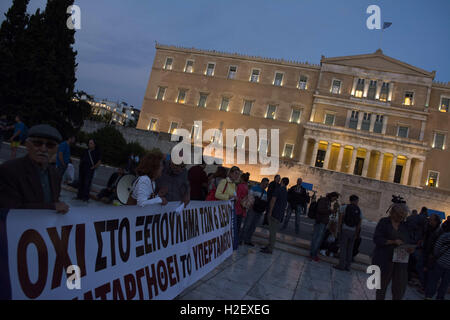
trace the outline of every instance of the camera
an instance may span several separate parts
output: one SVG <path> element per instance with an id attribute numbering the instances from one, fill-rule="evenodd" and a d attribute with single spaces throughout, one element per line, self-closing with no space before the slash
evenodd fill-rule
<path id="1" fill-rule="evenodd" d="M 392 195 L 392 203 L 397 204 L 406 203 L 406 201 L 399 195 L 395 196 L 397 195 Z"/>

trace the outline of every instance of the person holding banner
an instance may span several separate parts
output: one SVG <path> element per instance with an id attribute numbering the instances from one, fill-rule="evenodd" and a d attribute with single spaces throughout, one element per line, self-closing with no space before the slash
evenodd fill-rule
<path id="1" fill-rule="evenodd" d="M 49 161 L 52 156 L 56 154 L 58 144 L 62 139 L 60 133 L 54 128 L 48 125 L 36 125 L 30 129 L 25 143 L 28 153 L 25 157 L 20 158 L 8 161 L 0 165 L 0 208 L 17 209 L 46 209 L 55 210 L 59 213 L 67 213 L 69 209 L 67 204 L 59 201 L 60 193 L 60 176 L 54 167 L 49 166 Z"/>
<path id="2" fill-rule="evenodd" d="M 156 194 L 156 185 L 155 180 L 161 176 L 163 168 L 162 163 L 163 155 L 158 153 L 148 153 L 143 158 L 136 169 L 136 172 L 139 176 L 133 184 L 131 193 L 128 199 L 127 205 L 137 205 L 141 207 L 148 205 L 161 203 L 159 204 L 165 205 L 168 203 L 165 197 L 167 189 L 162 189 Z"/>

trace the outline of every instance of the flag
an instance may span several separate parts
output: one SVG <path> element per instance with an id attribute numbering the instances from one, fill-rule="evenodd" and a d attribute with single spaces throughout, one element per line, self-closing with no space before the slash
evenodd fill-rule
<path id="1" fill-rule="evenodd" d="M 384 22 L 383 25 L 383 30 L 391 26 L 392 24 L 392 22 Z"/>

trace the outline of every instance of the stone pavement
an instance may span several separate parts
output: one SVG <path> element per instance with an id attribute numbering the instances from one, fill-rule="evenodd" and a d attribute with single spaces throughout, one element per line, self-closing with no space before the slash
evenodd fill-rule
<path id="1" fill-rule="evenodd" d="M 308 258 L 277 250 L 271 255 L 260 253 L 257 247 L 240 246 L 227 260 L 203 278 L 180 294 L 176 299 L 187 300 L 224 300 L 228 299 L 241 300 L 369 300 L 375 300 L 375 291 L 367 289 L 366 282 L 369 275 L 361 271 L 346 272 L 333 269 L 331 264 L 324 262 L 312 262 Z M 408 287 L 404 300 L 423 300 L 422 296 L 417 293 L 415 289 Z M 390 287 L 386 299 L 391 299 Z"/>

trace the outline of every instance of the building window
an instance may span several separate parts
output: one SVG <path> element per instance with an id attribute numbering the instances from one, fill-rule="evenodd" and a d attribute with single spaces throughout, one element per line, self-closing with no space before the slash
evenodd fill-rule
<path id="1" fill-rule="evenodd" d="M 334 80 L 332 81 L 332 85 L 331 92 L 334 94 L 340 94 L 341 86 L 341 81 L 339 80 Z"/>
<path id="2" fill-rule="evenodd" d="M 367 98 L 373 100 L 375 100 L 376 96 L 377 85 L 377 81 L 373 80 L 370 80 L 368 91 Z"/>
<path id="3" fill-rule="evenodd" d="M 208 95 L 209 94 L 204 93 L 200 93 L 200 97 L 198 103 L 198 107 L 206 108 L 206 103 Z"/>
<path id="4" fill-rule="evenodd" d="M 363 96 L 364 88 L 364 84 L 365 80 L 363 79 L 358 79 L 358 81 L 356 87 L 355 93 L 355 97 L 361 98 Z"/>
<path id="5" fill-rule="evenodd" d="M 361 130 L 368 131 L 369 131 L 370 127 L 371 118 L 371 114 L 367 113 L 364 113 L 362 122 L 361 126 Z"/>
<path id="6" fill-rule="evenodd" d="M 166 60 L 164 68 L 166 70 L 172 70 L 173 58 L 169 57 Z"/>
<path id="7" fill-rule="evenodd" d="M 441 133 L 434 133 L 433 148 L 440 149 L 440 150 L 444 150 L 445 138 L 445 134 Z"/>
<path id="8" fill-rule="evenodd" d="M 449 112 L 450 100 L 450 98 L 441 98 L 441 101 L 439 109 L 442 112 Z"/>
<path id="9" fill-rule="evenodd" d="M 293 151 L 294 145 L 290 144 L 285 144 L 284 151 L 283 150 L 283 155 L 282 155 L 283 157 L 292 158 L 293 156 Z"/>
<path id="10" fill-rule="evenodd" d="M 185 72 L 190 73 L 192 73 L 193 72 L 193 68 L 194 62 L 193 60 L 188 60 L 186 61 Z"/>
<path id="11" fill-rule="evenodd" d="M 199 130 L 199 126 L 197 125 L 193 125 L 191 129 L 191 138 L 196 139 L 197 139 L 200 132 Z"/>
<path id="12" fill-rule="evenodd" d="M 230 66 L 229 69 L 228 75 L 228 79 L 235 79 L 237 71 L 237 67 L 235 66 Z"/>
<path id="13" fill-rule="evenodd" d="M 411 91 L 406 91 L 405 93 L 404 100 L 403 104 L 408 106 L 413 105 L 413 99 L 414 93 Z"/>
<path id="14" fill-rule="evenodd" d="M 171 122 L 170 128 L 169 131 L 170 134 L 176 134 L 177 126 L 178 128 L 178 123 L 176 122 Z"/>
<path id="15" fill-rule="evenodd" d="M 307 80 L 308 80 L 307 76 L 301 75 L 299 81 L 298 88 L 304 90 L 308 89 L 307 88 Z"/>
<path id="16" fill-rule="evenodd" d="M 227 98 L 223 97 L 221 102 L 220 109 L 222 111 L 228 111 L 229 102 L 229 98 Z"/>
<path id="17" fill-rule="evenodd" d="M 269 105 L 267 110 L 266 117 L 266 118 L 271 119 L 275 119 L 276 113 L 276 108 L 278 108 L 274 105 Z"/>
<path id="18" fill-rule="evenodd" d="M 290 121 L 292 123 L 300 123 L 301 113 L 301 111 L 300 110 L 292 109 L 292 111 Z"/>
<path id="19" fill-rule="evenodd" d="M 374 125 L 374 130 L 372 130 L 376 133 L 382 133 L 383 123 L 383 115 L 376 115 L 376 117 Z"/>
<path id="20" fill-rule="evenodd" d="M 215 64 L 213 63 L 208 63 L 206 73 L 207 76 L 213 76 L 214 74 Z"/>
<path id="21" fill-rule="evenodd" d="M 399 126 L 398 128 L 398 132 L 397 136 L 400 137 L 407 138 L 408 136 L 409 128 L 405 126 Z"/>
<path id="22" fill-rule="evenodd" d="M 166 89 L 166 87 L 159 87 L 158 90 L 157 96 L 157 100 L 164 100 L 165 93 Z"/>
<path id="23" fill-rule="evenodd" d="M 255 82 L 255 83 L 259 82 L 260 72 L 260 70 L 258 69 L 253 69 L 251 74 L 250 81 L 251 82 Z"/>
<path id="24" fill-rule="evenodd" d="M 427 186 L 432 187 L 438 187 L 439 172 L 431 171 L 429 171 L 428 176 L 427 182 Z"/>
<path id="25" fill-rule="evenodd" d="M 157 127 L 157 124 L 158 120 L 154 118 L 152 118 L 148 126 L 147 130 L 154 131 L 156 131 Z"/>
<path id="26" fill-rule="evenodd" d="M 358 111 L 352 111 L 351 113 L 351 117 L 349 123 L 349 128 L 353 129 L 357 129 L 359 113 Z"/>
<path id="27" fill-rule="evenodd" d="M 185 89 L 180 89 L 179 92 L 177 99 L 177 103 L 179 103 L 184 104 L 186 101 L 186 96 L 187 90 Z"/>
<path id="28" fill-rule="evenodd" d="M 333 114 L 327 114 L 325 115 L 325 119 L 324 123 L 327 125 L 332 125 L 330 126 L 334 125 L 335 117 L 335 115 Z"/>
<path id="29" fill-rule="evenodd" d="M 251 110 L 253 102 L 254 101 L 251 101 L 245 100 L 243 109 L 242 113 L 245 115 L 250 115 Z"/>
<path id="30" fill-rule="evenodd" d="M 379 100 L 385 102 L 387 101 L 389 92 L 389 83 L 385 82 L 383 82 L 382 87 L 380 93 L 380 95 Z"/>
<path id="31" fill-rule="evenodd" d="M 276 86 L 282 86 L 283 74 L 283 73 L 276 72 L 275 75 L 274 83 L 272 83 Z"/>

